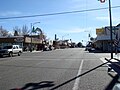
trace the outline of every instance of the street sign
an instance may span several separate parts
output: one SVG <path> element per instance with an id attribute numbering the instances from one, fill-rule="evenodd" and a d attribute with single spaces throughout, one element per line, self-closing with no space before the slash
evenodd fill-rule
<path id="1" fill-rule="evenodd" d="M 103 3 L 107 0 L 97 0 L 100 1 L 102 3 Z"/>

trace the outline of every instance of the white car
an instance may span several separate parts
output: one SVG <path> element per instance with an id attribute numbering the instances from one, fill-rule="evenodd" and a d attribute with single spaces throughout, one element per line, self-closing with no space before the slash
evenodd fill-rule
<path id="1" fill-rule="evenodd" d="M 0 51 L 0 56 L 8 55 L 8 56 L 12 57 L 14 53 L 15 54 L 19 54 L 17 55 L 20 56 L 22 52 L 22 47 L 21 49 L 19 45 L 10 45 L 8 46 L 4 46 Z"/>

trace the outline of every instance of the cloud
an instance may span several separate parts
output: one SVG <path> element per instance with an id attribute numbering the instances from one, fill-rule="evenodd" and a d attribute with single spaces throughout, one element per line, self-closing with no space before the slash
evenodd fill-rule
<path id="1" fill-rule="evenodd" d="M 102 21 L 106 21 L 107 20 L 108 22 L 109 18 L 110 17 L 96 17 L 96 19 Z"/>
<path id="2" fill-rule="evenodd" d="M 72 3 L 80 2 L 80 0 L 71 0 Z"/>
<path id="3" fill-rule="evenodd" d="M 120 23 L 120 17 L 114 17 L 112 18 L 113 22 L 115 22 Z"/>
<path id="4" fill-rule="evenodd" d="M 9 32 L 12 36 L 14 33 L 14 31 L 9 31 Z"/>
<path id="5" fill-rule="evenodd" d="M 86 4 L 85 5 L 84 1 L 77 0 L 73 0 L 71 3 L 72 7 L 70 6 L 71 9 L 76 9 L 74 10 L 78 9 L 85 8 Z M 82 3 L 82 4 L 81 5 L 81 3 Z"/>
<path id="6" fill-rule="evenodd" d="M 0 24 L 6 23 L 7 22 L 1 21 L 0 20 Z"/>
<path id="7" fill-rule="evenodd" d="M 15 11 L 9 11 L 5 12 L 0 12 L 0 16 L 10 16 L 21 15 L 22 13 L 23 12 Z"/>
<path id="8" fill-rule="evenodd" d="M 76 28 L 63 30 L 58 30 L 59 32 L 64 33 L 71 33 L 75 34 L 85 32 L 89 32 L 95 29 L 95 27 L 90 27 L 86 28 Z"/>
<path id="9" fill-rule="evenodd" d="M 79 33 L 84 31 L 84 29 L 76 28 L 74 29 L 70 29 L 62 30 L 58 30 L 62 33 Z"/>
<path id="10" fill-rule="evenodd" d="M 107 22 L 105 21 L 109 21 L 109 17 L 96 17 L 97 20 L 103 21 Z M 120 18 L 118 17 L 112 17 L 112 21 L 115 22 L 120 22 Z"/>

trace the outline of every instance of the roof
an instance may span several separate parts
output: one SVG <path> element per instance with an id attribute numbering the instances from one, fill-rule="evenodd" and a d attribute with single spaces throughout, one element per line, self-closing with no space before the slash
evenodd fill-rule
<path id="1" fill-rule="evenodd" d="M 120 27 L 120 22 L 119 24 L 115 27 Z"/>
<path id="2" fill-rule="evenodd" d="M 1 36 L 0 38 L 23 38 L 25 36 Z"/>

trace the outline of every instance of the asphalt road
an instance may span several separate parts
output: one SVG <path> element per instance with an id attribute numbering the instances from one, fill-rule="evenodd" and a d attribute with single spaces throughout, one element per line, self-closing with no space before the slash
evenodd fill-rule
<path id="1" fill-rule="evenodd" d="M 110 82 L 114 79 L 109 75 L 108 76 L 107 69 L 108 68 L 105 63 L 105 65 L 99 67 L 99 65 L 103 64 L 103 62 L 99 59 L 101 58 L 110 56 L 110 54 L 106 53 L 90 53 L 86 51 L 85 52 L 83 48 L 75 48 L 71 49 L 63 49 L 50 51 L 40 52 L 28 52 L 24 53 L 20 56 L 8 57 L 0 58 L 0 90 L 19 90 L 20 88 L 24 90 L 105 90 L 105 88 L 109 87 Z"/>

